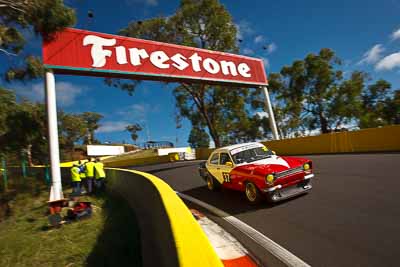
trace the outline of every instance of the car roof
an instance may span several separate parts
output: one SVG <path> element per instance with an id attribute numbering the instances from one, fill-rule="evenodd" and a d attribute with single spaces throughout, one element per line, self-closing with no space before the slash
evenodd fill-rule
<path id="1" fill-rule="evenodd" d="M 223 152 L 230 151 L 234 149 L 250 145 L 255 144 L 262 144 L 258 142 L 247 142 L 249 143 L 244 143 L 232 145 L 223 147 L 217 149 L 212 153 L 219 152 Z"/>

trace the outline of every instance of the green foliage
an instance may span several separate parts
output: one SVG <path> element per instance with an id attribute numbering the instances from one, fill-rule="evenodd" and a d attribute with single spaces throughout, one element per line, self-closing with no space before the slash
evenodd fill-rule
<path id="1" fill-rule="evenodd" d="M 59 139 L 60 147 L 66 150 L 73 151 L 74 148 L 74 144 L 80 140 L 86 135 L 87 131 L 87 125 L 85 121 L 81 115 L 73 114 L 68 114 L 61 112 L 59 114 L 60 128 L 59 133 Z"/>
<path id="2" fill-rule="evenodd" d="M 3 143 L 4 151 L 9 152 L 24 151 L 24 153 L 30 154 L 41 163 L 47 162 L 46 155 L 48 150 L 47 147 L 47 130 L 45 112 L 45 107 L 41 104 L 34 104 L 26 101 L 17 105 L 8 113 L 5 121 L 5 125 L 7 130 L 1 137 Z"/>
<path id="3" fill-rule="evenodd" d="M 378 80 L 373 84 L 368 86 L 364 92 L 362 96 L 363 102 L 359 125 L 362 128 L 368 128 L 388 125 L 393 124 L 400 124 L 400 90 L 397 90 L 391 93 L 391 84 L 384 80 Z"/>
<path id="4" fill-rule="evenodd" d="M 120 30 L 120 34 L 131 37 L 147 39 L 207 49 L 235 53 L 239 51 L 236 42 L 236 28 L 228 11 L 216 0 L 204 0 L 200 1 L 188 0 L 182 0 L 180 6 L 175 14 L 167 18 L 160 17 L 138 22 L 132 22 L 125 28 Z M 173 90 L 179 112 L 177 115 L 189 119 L 194 127 L 201 129 L 206 127 L 217 147 L 229 143 L 245 139 L 254 139 L 261 135 L 258 127 L 254 127 L 253 120 L 249 117 L 249 113 L 246 109 L 246 99 L 248 95 L 248 89 L 234 88 L 201 84 L 181 84 Z M 251 125 L 251 130 L 244 129 L 243 125 Z M 244 137 L 245 134 L 252 135 Z"/>
<path id="5" fill-rule="evenodd" d="M 342 72 L 336 68 L 340 65 L 340 61 L 332 50 L 324 48 L 317 54 L 308 54 L 304 60 L 297 60 L 290 66 L 284 66 L 279 74 L 270 75 L 270 87 L 272 91 L 277 94 L 276 100 L 280 103 L 285 118 L 281 118 L 290 126 L 291 130 L 298 130 L 302 125 L 306 124 L 308 129 L 313 129 L 320 128 L 323 133 L 328 132 L 333 121 L 332 114 L 332 109 L 337 109 L 341 107 L 334 106 L 341 103 L 335 101 L 342 79 Z"/>
<path id="6" fill-rule="evenodd" d="M 44 70 L 39 58 L 29 55 L 25 55 L 22 64 L 19 58 L 22 53 L 26 40 L 26 35 L 31 31 L 42 36 L 45 40 L 51 38 L 53 33 L 71 25 L 75 24 L 75 13 L 73 9 L 65 6 L 62 0 L 0 0 L 0 20 L 3 22 L 0 26 L 0 51 L 7 55 L 16 57 L 14 64 L 5 74 L 6 81 L 10 81 L 15 79 L 22 80 L 34 79 L 42 76 Z"/>
<path id="7" fill-rule="evenodd" d="M 390 91 L 391 85 L 387 81 L 379 80 L 373 84 L 367 85 L 369 78 L 365 72 L 355 71 L 346 79 L 342 78 L 344 73 L 340 70 L 341 62 L 332 50 L 324 48 L 317 55 L 309 54 L 302 60 L 295 60 L 291 66 L 284 66 L 279 73 L 272 73 L 269 77 L 270 88 L 274 96 L 275 114 L 279 129 L 282 136 L 297 135 L 309 131 L 319 129 L 323 133 L 328 133 L 342 124 L 358 122 L 361 128 L 382 126 L 398 122 L 396 112 L 395 94 Z M 261 91 L 257 91 L 251 96 L 253 108 L 260 108 L 263 104 L 260 98 Z"/>
<path id="8" fill-rule="evenodd" d="M 134 124 L 126 126 L 126 131 L 130 132 L 132 140 L 133 140 L 135 143 L 138 138 L 138 136 L 137 132 L 141 131 L 142 129 L 142 128 L 139 124 L 135 123 L 137 124 Z"/>
<path id="9" fill-rule="evenodd" d="M 24 64 L 19 66 L 14 66 L 9 68 L 5 75 L 5 80 L 9 82 L 10 82 L 14 80 L 18 80 L 23 81 L 35 79 L 42 76 L 45 70 L 40 58 L 30 55 L 31 56 L 27 56 L 24 60 Z"/>
<path id="10" fill-rule="evenodd" d="M 95 139 L 94 132 L 100 127 L 99 122 L 103 117 L 101 114 L 93 112 L 85 112 L 80 115 L 86 125 L 86 136 L 83 141 L 84 144 L 94 144 L 99 143 L 99 141 Z"/>
<path id="11" fill-rule="evenodd" d="M 15 154 L 20 157 L 21 153 L 31 155 L 34 162 L 43 164 L 48 163 L 47 117 L 44 104 L 27 102 L 16 103 L 15 94 L 11 91 L 0 88 L 0 109 L 5 112 L 0 112 L 0 153 L 7 154 Z M 88 140 L 88 135 L 90 135 L 90 140 L 94 140 L 94 132 L 99 126 L 99 121 L 103 115 L 92 112 L 87 112 L 80 114 L 69 114 L 59 110 L 58 117 L 59 140 L 61 151 L 72 152 L 76 144 L 80 142 L 84 142 Z"/>
<path id="12" fill-rule="evenodd" d="M 209 146 L 210 139 L 208 134 L 207 134 L 203 128 L 197 127 L 192 127 L 188 140 L 188 142 L 192 148 L 208 148 Z"/>
<path id="13" fill-rule="evenodd" d="M 1 136 L 8 130 L 5 123 L 6 122 L 7 114 L 13 110 L 14 110 L 16 105 L 16 100 L 15 96 L 13 92 L 2 88 L 0 86 L 0 111 L 1 109 L 0 116 L 0 136 Z"/>

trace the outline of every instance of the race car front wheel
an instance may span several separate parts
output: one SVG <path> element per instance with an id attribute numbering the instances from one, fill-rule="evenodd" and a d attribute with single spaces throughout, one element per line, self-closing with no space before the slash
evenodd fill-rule
<path id="1" fill-rule="evenodd" d="M 219 188 L 219 184 L 217 180 L 209 174 L 206 176 L 207 188 L 212 191 L 217 191 Z"/>
<path id="2" fill-rule="evenodd" d="M 254 183 L 250 182 L 247 182 L 246 184 L 245 191 L 245 195 L 247 199 L 251 204 L 255 204 L 259 203 L 262 199 L 262 195 L 259 190 Z"/>

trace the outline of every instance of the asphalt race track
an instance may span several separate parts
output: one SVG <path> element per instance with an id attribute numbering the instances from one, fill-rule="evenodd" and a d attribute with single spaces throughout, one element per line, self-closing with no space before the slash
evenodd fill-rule
<path id="1" fill-rule="evenodd" d="M 173 189 L 206 202 L 238 218 L 279 244 L 312 266 L 399 266 L 400 248 L 400 173 L 400 153 L 391 154 L 360 154 L 307 156 L 314 161 L 314 172 L 316 176 L 313 181 L 313 188 L 310 193 L 275 205 L 264 203 L 257 206 L 248 206 L 242 193 L 230 191 L 214 192 L 208 191 L 197 170 L 199 161 L 164 164 L 134 168 L 152 173 L 167 182 Z M 238 233 L 237 238 L 266 265 L 279 265 L 267 253 Z M 235 229 L 226 228 L 234 234 Z"/>

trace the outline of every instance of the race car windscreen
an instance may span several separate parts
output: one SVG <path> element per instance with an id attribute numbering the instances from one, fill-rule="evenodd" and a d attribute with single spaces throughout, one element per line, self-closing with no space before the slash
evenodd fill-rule
<path id="1" fill-rule="evenodd" d="M 272 152 L 265 147 L 254 147 L 256 148 L 247 149 L 232 155 L 233 160 L 235 164 L 238 164 L 251 162 L 259 160 L 266 158 L 271 157 L 272 153 Z"/>

